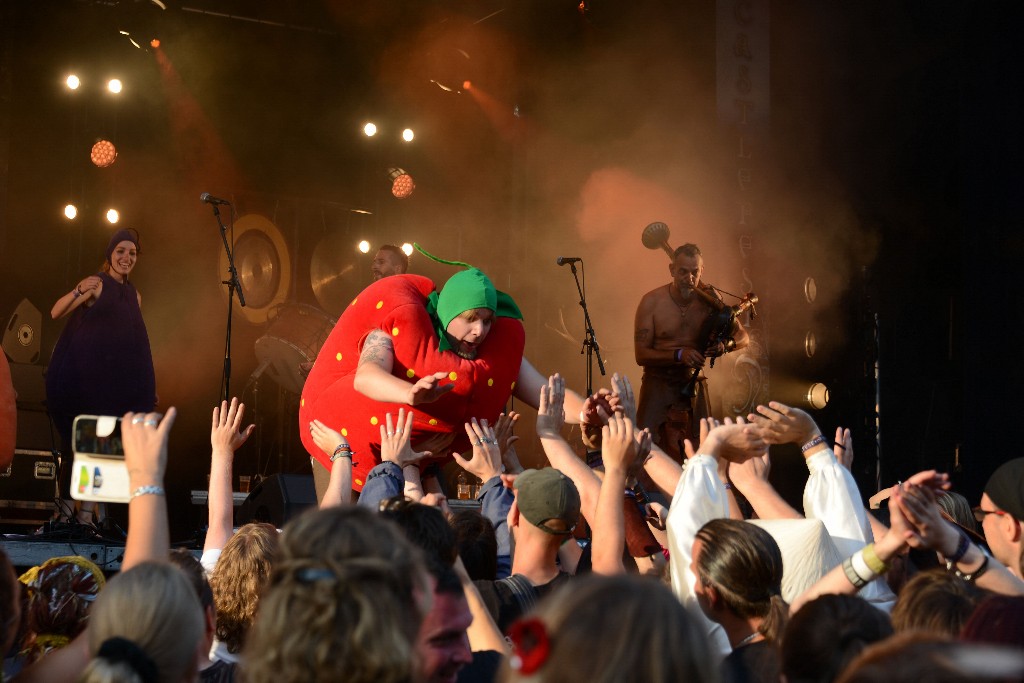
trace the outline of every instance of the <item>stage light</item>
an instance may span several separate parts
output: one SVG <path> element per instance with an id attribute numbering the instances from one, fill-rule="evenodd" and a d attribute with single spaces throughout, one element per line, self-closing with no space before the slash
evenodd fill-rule
<path id="1" fill-rule="evenodd" d="M 816 299 L 817 293 L 816 280 L 812 277 L 806 277 L 804 284 L 804 296 L 807 303 L 813 303 Z"/>
<path id="2" fill-rule="evenodd" d="M 364 134 L 368 137 L 373 137 L 377 133 L 377 129 L 376 125 L 371 122 L 369 122 L 364 125 L 363 130 Z"/>
<path id="3" fill-rule="evenodd" d="M 404 170 L 398 167 L 388 168 L 388 177 L 392 184 L 392 193 L 396 198 L 403 199 L 409 197 L 413 192 L 415 188 L 415 184 L 412 177 Z"/>
<path id="4" fill-rule="evenodd" d="M 813 331 L 808 331 L 805 336 L 804 349 L 807 357 L 811 358 L 815 355 L 817 346 L 816 337 Z"/>
<path id="5" fill-rule="evenodd" d="M 413 245 L 407 242 L 402 244 L 401 249 L 407 256 L 411 256 L 413 252 Z"/>
<path id="6" fill-rule="evenodd" d="M 107 88 L 112 93 L 117 94 L 121 92 L 123 88 L 123 83 L 118 79 L 115 78 L 108 81 Z"/>
<path id="7" fill-rule="evenodd" d="M 65 217 L 69 220 L 74 220 L 77 216 L 78 211 L 76 206 L 69 203 L 64 208 L 64 213 Z"/>
<path id="8" fill-rule="evenodd" d="M 110 166 L 115 162 L 117 155 L 117 150 L 113 143 L 107 140 L 99 140 L 92 147 L 90 156 L 92 163 L 98 167 L 103 168 Z"/>
<path id="9" fill-rule="evenodd" d="M 402 131 L 402 139 L 407 142 L 411 142 L 414 138 L 414 133 L 412 129 L 407 128 Z"/>
<path id="10" fill-rule="evenodd" d="M 159 39 L 158 39 L 153 38 L 150 42 L 150 46 L 155 49 L 160 47 L 161 43 Z"/>
<path id="11" fill-rule="evenodd" d="M 471 81 L 467 80 L 465 80 L 462 85 L 464 91 L 469 91 L 472 89 L 472 85 Z"/>
<path id="12" fill-rule="evenodd" d="M 111 208 L 106 213 L 106 218 L 110 224 L 116 224 L 119 220 L 119 212 L 115 209 Z"/>
<path id="13" fill-rule="evenodd" d="M 830 395 L 827 386 L 823 383 L 818 382 L 810 385 L 806 392 L 805 399 L 809 406 L 816 409 L 822 409 L 826 407 L 829 401 Z"/>
<path id="14" fill-rule="evenodd" d="M 360 252 L 365 254 L 370 251 L 370 246 L 369 241 L 363 240 L 358 243 L 358 248 Z"/>
<path id="15" fill-rule="evenodd" d="M 81 83 L 79 78 L 76 74 L 71 74 L 67 76 L 65 83 L 70 90 L 74 90 L 78 89 Z"/>

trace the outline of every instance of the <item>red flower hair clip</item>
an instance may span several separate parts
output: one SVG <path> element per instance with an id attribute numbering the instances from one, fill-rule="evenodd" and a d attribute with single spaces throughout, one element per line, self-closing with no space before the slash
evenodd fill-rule
<path id="1" fill-rule="evenodd" d="M 516 620 L 509 628 L 508 636 L 512 643 L 513 649 L 510 665 L 513 669 L 524 675 L 530 675 L 537 671 L 545 662 L 550 652 L 550 643 L 546 629 L 542 621 L 534 618 Z"/>

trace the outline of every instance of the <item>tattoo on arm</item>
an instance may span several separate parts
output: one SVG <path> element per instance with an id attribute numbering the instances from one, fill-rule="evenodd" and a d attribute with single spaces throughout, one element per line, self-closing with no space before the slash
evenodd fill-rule
<path id="1" fill-rule="evenodd" d="M 383 331 L 375 330 L 369 334 L 364 342 L 359 361 L 360 366 L 366 363 L 372 363 L 385 368 L 385 362 L 388 357 L 393 356 L 393 344 L 391 340 Z"/>

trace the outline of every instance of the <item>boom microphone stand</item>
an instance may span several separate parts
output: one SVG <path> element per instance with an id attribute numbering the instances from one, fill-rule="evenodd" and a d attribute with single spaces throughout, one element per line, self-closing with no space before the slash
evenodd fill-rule
<path id="1" fill-rule="evenodd" d="M 216 203 L 211 202 L 212 209 L 218 223 L 220 232 L 228 263 L 229 278 L 221 283 L 227 286 L 229 294 L 228 299 L 225 346 L 222 380 L 222 400 L 226 401 L 230 399 L 231 357 L 231 344 L 233 307 L 234 297 L 237 292 L 240 307 L 246 307 L 243 291 L 240 284 L 234 262 L 232 249 L 227 237 L 227 229 L 221 218 L 219 207 Z"/>
<path id="2" fill-rule="evenodd" d="M 596 357 L 599 369 L 602 376 L 606 375 L 605 367 L 600 352 L 600 348 L 595 336 L 586 301 L 585 288 L 582 284 L 576 266 L 576 261 L 582 263 L 582 258 L 569 258 L 559 257 L 557 261 L 558 265 L 569 264 L 575 281 L 580 299 L 579 304 L 583 310 L 585 326 L 585 337 L 581 351 L 581 355 L 586 353 L 586 395 L 590 396 L 593 392 L 592 382 L 593 378 L 593 358 Z M 585 283 L 585 274 L 583 282 Z"/>

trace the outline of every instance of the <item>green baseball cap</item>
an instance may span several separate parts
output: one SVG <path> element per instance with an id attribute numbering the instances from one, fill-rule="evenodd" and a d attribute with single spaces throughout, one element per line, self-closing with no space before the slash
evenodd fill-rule
<path id="1" fill-rule="evenodd" d="M 517 477 L 514 483 L 514 487 L 517 493 L 516 501 L 520 513 L 527 521 L 548 533 L 558 535 L 565 535 L 572 532 L 579 520 L 581 507 L 580 495 L 574 483 L 557 469 L 548 468 L 526 470 Z"/>

